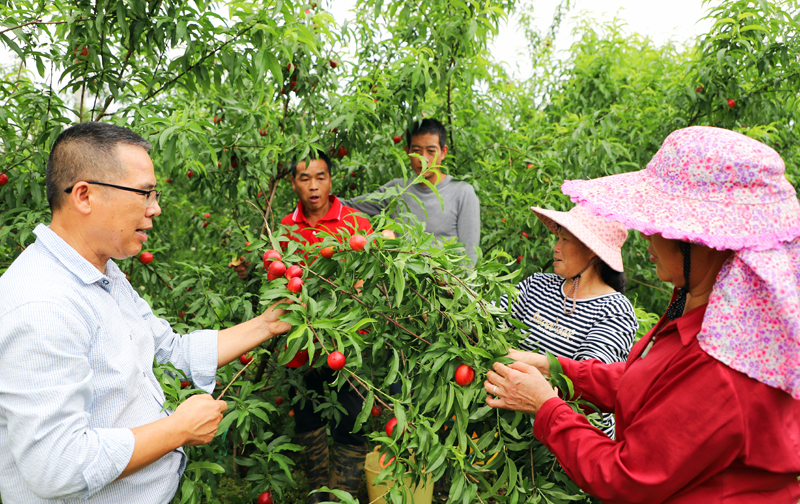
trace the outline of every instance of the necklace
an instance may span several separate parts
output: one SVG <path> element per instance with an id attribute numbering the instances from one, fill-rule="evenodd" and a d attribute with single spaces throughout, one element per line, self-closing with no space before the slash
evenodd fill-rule
<path id="1" fill-rule="evenodd" d="M 577 301 L 577 294 L 579 282 L 582 274 L 587 270 L 596 262 L 597 256 L 594 256 L 584 269 L 572 278 L 573 283 L 569 291 L 566 295 L 563 301 L 563 307 L 565 314 L 569 315 L 575 312 Z M 567 300 L 571 295 L 573 301 L 571 310 L 567 311 Z"/>

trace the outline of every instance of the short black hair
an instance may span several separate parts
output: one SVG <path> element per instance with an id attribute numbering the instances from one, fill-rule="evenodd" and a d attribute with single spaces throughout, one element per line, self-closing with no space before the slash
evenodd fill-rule
<path id="1" fill-rule="evenodd" d="M 332 175 L 332 169 L 333 167 L 332 162 L 329 156 L 320 150 L 313 150 L 309 152 L 309 157 L 313 160 L 322 160 L 325 162 L 328 169 L 329 175 Z M 296 170 L 298 162 L 304 162 L 305 158 L 301 159 L 297 159 L 296 157 L 292 159 L 291 171 L 291 175 L 293 179 L 296 175 Z"/>
<path id="2" fill-rule="evenodd" d="M 446 144 L 447 132 L 445 127 L 439 120 L 427 118 L 418 123 L 415 122 L 414 126 L 407 132 L 407 145 L 410 146 L 412 137 L 414 136 L 428 134 L 434 134 L 438 135 L 440 148 L 443 149 Z"/>
<path id="3" fill-rule="evenodd" d="M 138 134 L 128 128 L 100 122 L 87 122 L 77 124 L 61 132 L 52 145 L 46 168 L 46 195 L 51 211 L 58 210 L 65 200 L 64 190 L 83 180 L 94 180 L 110 182 L 125 176 L 124 167 L 118 155 L 117 144 L 124 144 L 138 146 L 148 151 L 153 147 Z"/>

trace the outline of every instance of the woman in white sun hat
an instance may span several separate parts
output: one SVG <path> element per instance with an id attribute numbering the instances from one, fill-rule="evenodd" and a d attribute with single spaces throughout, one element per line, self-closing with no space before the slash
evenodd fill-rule
<path id="1" fill-rule="evenodd" d="M 558 358 L 579 395 L 617 417 L 616 440 L 605 438 L 561 400 L 543 376 L 550 372 L 548 361 L 537 356 L 506 366 L 496 362 L 485 383 L 487 405 L 535 414 L 534 435 L 554 454 L 567 473 L 583 490 L 606 503 L 735 504 L 797 504 L 800 499 L 800 225 L 800 206 L 796 192 L 784 175 L 784 162 L 772 148 L 736 132 L 710 127 L 690 127 L 672 132 L 644 170 L 585 181 L 568 181 L 561 187 L 577 204 L 639 231 L 649 240 L 648 251 L 660 278 L 675 285 L 672 302 L 657 325 L 634 346 L 626 363 L 607 364 Z"/>
<path id="2" fill-rule="evenodd" d="M 621 253 L 621 248 L 627 237 L 627 230 L 618 223 L 589 213 L 583 207 L 575 206 L 568 213 L 533 207 L 535 214 L 558 239 L 553 249 L 553 273 L 535 273 L 518 284 L 519 296 L 511 305 L 511 316 L 526 326 L 523 330 L 524 339 L 519 342 L 520 350 L 511 350 L 509 357 L 523 361 L 527 352 L 549 353 L 575 360 L 597 359 L 605 363 L 625 362 L 638 327 L 633 307 L 623 294 L 626 284 Z M 597 425 L 611 438 L 614 430 L 613 415 L 607 413 Z M 502 308 L 508 308 L 508 298 L 504 295 L 499 302 Z"/>

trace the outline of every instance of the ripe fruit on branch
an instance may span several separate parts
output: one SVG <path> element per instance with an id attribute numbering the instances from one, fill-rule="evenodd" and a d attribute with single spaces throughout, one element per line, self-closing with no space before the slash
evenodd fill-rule
<path id="1" fill-rule="evenodd" d="M 385 429 L 387 436 L 391 437 L 394 428 L 397 424 L 398 422 L 396 418 L 392 418 L 387 423 Z M 401 434 L 402 436 L 402 431 Z"/>
<path id="2" fill-rule="evenodd" d="M 330 59 L 329 61 L 330 67 L 334 69 L 339 65 L 338 60 L 334 59 Z"/>
<path id="3" fill-rule="evenodd" d="M 206 220 L 203 224 L 203 226 L 204 228 L 208 226 L 209 224 L 208 220 L 207 222 Z"/>
<path id="4" fill-rule="evenodd" d="M 327 364 L 331 369 L 336 371 L 340 370 L 345 367 L 346 361 L 345 355 L 338 351 L 334 351 L 329 354 L 327 358 Z"/>
<path id="5" fill-rule="evenodd" d="M 349 240 L 350 247 L 355 251 L 359 251 L 363 250 L 367 242 L 367 238 L 362 235 L 352 235 Z"/>
<path id="6" fill-rule="evenodd" d="M 172 179 L 168 178 L 166 180 L 167 183 L 172 183 Z M 2 185 L 1 183 L 0 185 Z"/>
<path id="7" fill-rule="evenodd" d="M 402 139 L 399 135 L 395 135 L 392 139 L 395 144 L 399 144 L 402 140 Z"/>
<path id="8" fill-rule="evenodd" d="M 531 169 L 535 166 L 532 164 L 527 164 L 526 169 L 530 170 Z"/>
<path id="9" fill-rule="evenodd" d="M 274 280 L 282 276 L 286 273 L 286 266 L 282 261 L 276 260 L 271 263 L 268 267 L 268 280 Z"/>
<path id="10" fill-rule="evenodd" d="M 185 311 L 179 311 L 178 316 L 179 318 L 183 319 L 185 315 Z"/>
<path id="11" fill-rule="evenodd" d="M 275 398 L 275 401 L 276 405 L 282 405 L 284 401 L 285 400 L 281 397 L 279 396 Z"/>
<path id="12" fill-rule="evenodd" d="M 189 170 L 187 174 L 188 179 L 189 178 L 192 178 L 194 176 L 193 171 Z"/>
<path id="13" fill-rule="evenodd" d="M 150 264 L 153 260 L 153 254 L 150 252 L 142 252 L 139 257 L 140 262 L 143 264 Z"/>
<path id="14" fill-rule="evenodd" d="M 286 364 L 287 367 L 295 369 L 300 367 L 309 361 L 309 354 L 308 350 L 302 350 L 297 352 L 291 361 Z"/>
<path id="15" fill-rule="evenodd" d="M 181 389 L 185 389 L 185 388 L 189 387 L 190 383 L 189 382 L 181 381 L 180 383 L 180 387 Z"/>
<path id="16" fill-rule="evenodd" d="M 395 461 L 396 457 L 391 457 L 391 459 L 387 462 L 385 462 L 385 460 L 386 454 L 382 454 L 379 460 L 379 465 L 380 463 L 381 468 L 384 468 L 391 464 Z"/>
<path id="17" fill-rule="evenodd" d="M 222 119 L 222 118 L 215 115 L 212 120 L 214 124 L 218 124 L 221 123 Z"/>
<path id="18" fill-rule="evenodd" d="M 267 135 L 268 134 L 268 130 L 264 128 L 262 128 L 258 130 L 259 133 L 262 137 Z"/>
<path id="19" fill-rule="evenodd" d="M 302 277 L 303 272 L 301 267 L 296 265 L 291 265 L 293 266 L 289 266 L 286 272 L 286 278 L 290 280 L 295 277 Z"/>
<path id="20" fill-rule="evenodd" d="M 253 357 L 246 354 L 245 354 L 241 356 L 240 356 L 239 360 L 241 364 L 246 365 L 252 361 L 253 359 Z"/>
<path id="21" fill-rule="evenodd" d="M 340 146 L 340 147 L 338 150 L 338 156 L 342 158 L 346 156 L 347 156 L 348 152 L 346 148 L 344 146 Z"/>
<path id="22" fill-rule="evenodd" d="M 327 247 L 322 248 L 320 252 L 321 256 L 327 259 L 331 259 L 335 253 L 335 249 L 331 246 L 329 246 Z"/>
<path id="23" fill-rule="evenodd" d="M 527 232 L 522 232 L 521 234 L 521 238 L 522 237 L 526 239 L 529 239 L 529 236 Z"/>
<path id="24" fill-rule="evenodd" d="M 473 369 L 469 366 L 465 364 L 460 364 L 457 368 L 455 372 L 455 380 L 458 385 L 463 386 L 469 385 L 473 381 L 475 374 Z"/>
<path id="25" fill-rule="evenodd" d="M 696 88 L 696 92 L 699 93 L 703 91 L 704 89 L 705 88 L 701 85 L 700 85 Z"/>
<path id="26" fill-rule="evenodd" d="M 294 71 L 296 67 L 291 63 L 288 63 L 286 67 L 289 72 L 293 72 Z"/>
<path id="27" fill-rule="evenodd" d="M 274 504 L 274 502 L 270 492 L 262 492 L 264 493 L 260 494 L 257 500 L 257 504 Z"/>
<path id="28" fill-rule="evenodd" d="M 522 262 L 523 258 L 523 257 L 521 254 L 520 256 L 518 256 L 516 261 L 517 261 L 518 265 L 519 264 Z"/>
<path id="29" fill-rule="evenodd" d="M 382 411 L 383 411 L 381 407 L 376 405 L 373 405 L 370 413 L 372 417 L 377 417 L 381 415 Z"/>
<path id="30" fill-rule="evenodd" d="M 289 281 L 287 285 L 287 289 L 291 292 L 296 294 L 301 292 L 304 282 L 301 278 L 297 277 L 292 277 Z"/>
<path id="31" fill-rule="evenodd" d="M 211 215 L 209 214 L 211 213 L 204 213 L 204 215 L 203 215 L 205 219 L 209 219 Z"/>
<path id="32" fill-rule="evenodd" d="M 9 176 L 4 173 L 3 173 L 1 174 L 0 175 L 0 186 L 4 186 L 9 180 Z"/>
<path id="33" fill-rule="evenodd" d="M 732 109 L 733 108 L 734 108 L 736 104 L 735 100 L 731 99 L 728 99 L 727 102 L 728 107 Z"/>
<path id="34" fill-rule="evenodd" d="M 275 260 L 280 260 L 281 258 L 281 254 L 275 250 L 269 250 L 264 253 L 262 258 L 264 262 Z M 249 241 L 248 244 L 249 246 Z"/>

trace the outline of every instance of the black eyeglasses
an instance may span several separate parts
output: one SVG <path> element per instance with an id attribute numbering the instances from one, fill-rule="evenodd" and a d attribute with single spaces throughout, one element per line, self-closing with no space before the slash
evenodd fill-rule
<path id="1" fill-rule="evenodd" d="M 146 190 L 121 186 L 117 185 L 94 181 L 85 181 L 90 184 L 100 185 L 114 188 L 127 191 L 133 192 L 138 194 L 145 195 L 145 199 L 146 207 L 151 207 L 160 200 L 162 192 L 161 190 Z M 72 186 L 64 190 L 65 193 L 70 194 L 74 186 Z"/>

